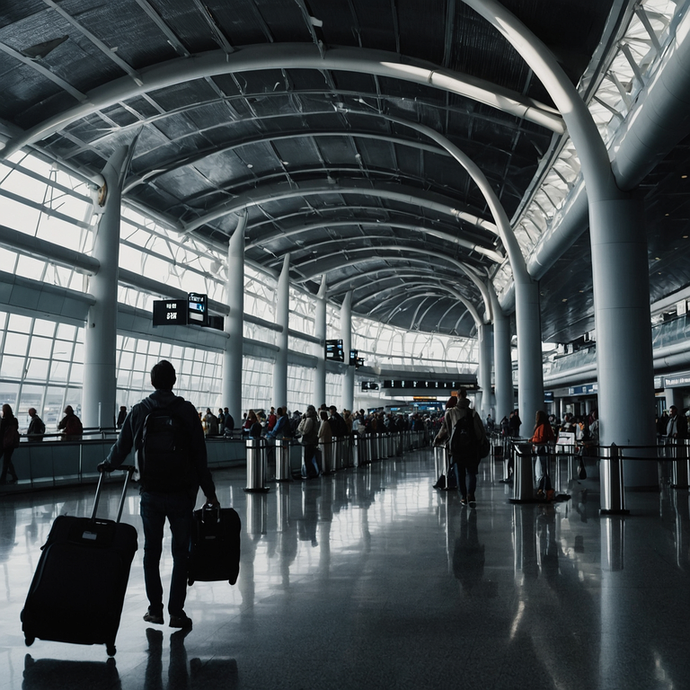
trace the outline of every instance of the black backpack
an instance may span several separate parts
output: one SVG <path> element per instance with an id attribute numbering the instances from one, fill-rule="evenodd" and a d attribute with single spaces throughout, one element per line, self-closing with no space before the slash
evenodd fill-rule
<path id="1" fill-rule="evenodd" d="M 457 460 L 461 458 L 474 458 L 478 457 L 478 443 L 474 427 L 474 412 L 471 410 L 467 410 L 466 414 L 458 419 L 453 429 L 450 441 L 450 452 L 453 459 Z"/>
<path id="2" fill-rule="evenodd" d="M 146 491 L 165 493 L 187 492 L 194 488 L 197 481 L 190 445 L 190 431 L 177 411 L 178 403 L 168 407 L 153 409 L 145 418 L 142 429 L 141 440 L 137 457 L 141 486 Z"/>

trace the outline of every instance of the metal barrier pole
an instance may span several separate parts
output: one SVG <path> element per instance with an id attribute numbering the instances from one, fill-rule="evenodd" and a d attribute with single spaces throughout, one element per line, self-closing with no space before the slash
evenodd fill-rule
<path id="1" fill-rule="evenodd" d="M 625 498 L 622 461 L 619 450 L 615 443 L 608 448 L 602 447 L 600 486 L 601 490 L 601 500 L 600 514 L 626 514 L 630 512 L 624 508 L 624 496 Z"/>
<path id="2" fill-rule="evenodd" d="M 354 467 L 360 467 L 363 463 L 363 459 L 362 455 L 363 445 L 360 441 L 360 437 L 359 433 L 355 432 L 353 438 L 353 463 Z"/>
<path id="3" fill-rule="evenodd" d="M 332 439 L 330 442 L 319 442 L 319 448 L 321 452 L 322 460 L 322 470 L 323 474 L 331 474 L 335 472 L 336 468 L 335 469 L 334 442 Z"/>
<path id="4" fill-rule="evenodd" d="M 445 446 L 434 446 L 434 457 L 435 477 L 436 481 L 441 475 L 445 475 L 447 464 L 447 454 Z"/>
<path id="5" fill-rule="evenodd" d="M 688 449 L 690 449 L 690 439 L 677 439 L 677 444 L 673 449 L 675 453 L 675 457 L 673 461 L 671 487 L 677 489 L 686 489 L 690 488 L 689 482 L 690 478 L 689 458 Z"/>
<path id="6" fill-rule="evenodd" d="M 275 451 L 276 453 L 276 482 L 292 481 L 290 466 L 290 443 L 289 439 L 276 439 Z"/>
<path id="7" fill-rule="evenodd" d="M 534 500 L 534 476 L 532 452 L 532 446 L 528 443 L 523 443 L 519 444 L 511 444 L 511 452 L 513 456 L 513 496 L 508 500 L 512 503 L 519 503 L 530 502 Z"/>
<path id="8" fill-rule="evenodd" d="M 355 467 L 354 454 L 354 436 L 351 434 L 345 438 L 346 457 L 347 461 L 346 466 L 349 468 Z"/>
<path id="9" fill-rule="evenodd" d="M 250 438 L 246 440 L 246 453 L 247 485 L 244 492 L 268 492 L 269 488 L 265 486 L 266 470 L 266 455 L 265 440 L 258 438 Z"/>

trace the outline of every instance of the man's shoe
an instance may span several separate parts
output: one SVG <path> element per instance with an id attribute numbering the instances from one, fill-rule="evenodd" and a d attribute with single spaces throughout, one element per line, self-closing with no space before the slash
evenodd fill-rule
<path id="1" fill-rule="evenodd" d="M 183 613 L 179 616 L 170 615 L 169 626 L 175 628 L 188 629 L 192 629 L 192 619 Z"/>
<path id="2" fill-rule="evenodd" d="M 468 497 L 468 501 L 471 507 L 476 505 L 476 502 L 474 494 L 469 494 Z"/>
<path id="3" fill-rule="evenodd" d="M 463 505 L 467 505 L 468 501 L 467 497 L 466 496 L 462 496 L 461 500 L 461 504 Z"/>
<path id="4" fill-rule="evenodd" d="M 143 615 L 143 620 L 149 623 L 160 625 L 164 625 L 164 619 L 162 613 L 153 613 L 150 608 L 144 616 Z"/>

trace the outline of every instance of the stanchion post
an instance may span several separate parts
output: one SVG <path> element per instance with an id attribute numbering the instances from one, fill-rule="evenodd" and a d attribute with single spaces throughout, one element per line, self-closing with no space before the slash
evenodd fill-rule
<path id="1" fill-rule="evenodd" d="M 676 446 L 673 448 L 675 457 L 673 461 L 672 478 L 671 487 L 677 489 L 688 489 L 690 481 L 690 474 L 688 450 L 690 446 L 690 439 L 677 439 Z"/>
<path id="2" fill-rule="evenodd" d="M 289 439 L 276 439 L 275 451 L 276 453 L 276 481 L 279 482 L 292 481 L 290 466 L 290 443 Z"/>
<path id="3" fill-rule="evenodd" d="M 250 493 L 254 492 L 265 493 L 269 491 L 269 488 L 265 486 L 266 472 L 266 453 L 265 440 L 258 438 L 250 438 L 246 440 L 246 454 L 247 484 L 244 491 Z"/>
<path id="4" fill-rule="evenodd" d="M 513 496 L 508 500 L 512 503 L 521 503 L 532 502 L 534 499 L 534 474 L 532 452 L 532 446 L 528 443 L 522 443 L 518 444 L 511 444 L 511 451 L 513 455 Z"/>
<path id="5" fill-rule="evenodd" d="M 619 448 L 613 443 L 609 448 L 603 447 L 602 452 L 600 477 L 601 497 L 600 513 L 605 515 L 610 514 L 628 514 L 629 512 L 624 506 L 625 495 L 623 473 L 623 466 Z"/>

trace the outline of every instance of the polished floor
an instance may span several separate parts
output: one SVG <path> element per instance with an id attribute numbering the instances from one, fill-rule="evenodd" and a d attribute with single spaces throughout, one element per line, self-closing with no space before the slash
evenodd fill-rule
<path id="1" fill-rule="evenodd" d="M 690 517 L 687 491 L 665 489 L 660 493 L 629 493 L 627 517 L 599 517 L 598 480 L 570 483 L 571 500 L 551 505 L 511 504 L 497 469 L 483 462 L 475 510 L 461 506 L 458 496 L 433 490 L 433 459 L 427 449 L 309 482 L 273 483 L 268 494 L 246 494 L 244 473 L 236 470 L 215 473 L 221 503 L 236 507 L 243 521 L 241 573 L 237 585 L 198 583 L 189 588 L 186 610 L 195 623 L 188 633 L 146 624 L 141 618 L 146 609 L 140 549 L 135 556 L 114 659 L 107 661 L 105 648 L 39 641 L 25 648 L 19 617 L 27 589 L 52 521 L 58 514 L 88 515 L 92 494 L 90 487 L 17 495 L 0 499 L 0 569 L 2 584 L 0 628 L 0 690 L 77 688 L 143 690 L 214 688 L 268 689 L 447 688 L 669 689 L 690 688 Z M 135 491 L 126 502 L 124 520 L 141 528 Z M 119 489 L 112 478 L 102 505 L 104 512 L 115 510 Z M 171 560 L 167 551 L 162 570 L 169 573 Z"/>

